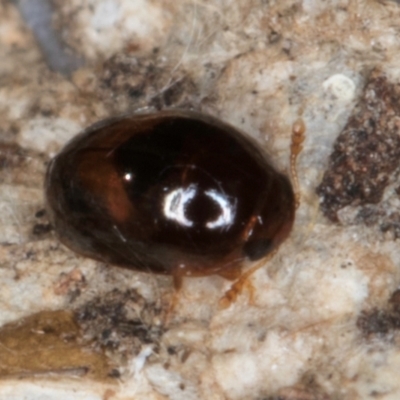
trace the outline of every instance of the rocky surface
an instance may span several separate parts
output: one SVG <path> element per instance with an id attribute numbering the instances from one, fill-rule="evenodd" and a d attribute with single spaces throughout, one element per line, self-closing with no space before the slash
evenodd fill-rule
<path id="1" fill-rule="evenodd" d="M 212 2 L 193 2 L 106 0 L 52 1 L 52 30 L 85 64 L 67 74 L 50 63 L 39 39 L 34 37 L 19 11 L 18 4 L 2 0 L 0 4 L 0 250 L 0 276 L 4 285 L 0 294 L 1 398 L 52 399 L 163 399 L 268 400 L 399 399 L 400 389 L 397 373 L 400 363 L 398 288 L 400 280 L 399 218 L 399 111 L 396 99 L 399 91 L 400 9 L 398 2 L 369 0 L 288 0 L 272 1 L 224 0 Z M 104 118 L 130 112 L 168 108 L 198 109 L 228 121 L 259 141 L 280 170 L 289 171 L 291 125 L 300 117 L 306 125 L 306 141 L 297 166 L 302 198 L 292 234 L 275 256 L 252 276 L 253 296 L 245 289 L 227 309 L 220 309 L 219 302 L 232 283 L 218 277 L 186 279 L 181 292 L 175 293 L 170 278 L 118 269 L 74 254 L 58 242 L 46 221 L 42 185 L 47 162 L 68 140 L 85 127 Z M 46 363 L 34 362 L 46 353 Z"/>

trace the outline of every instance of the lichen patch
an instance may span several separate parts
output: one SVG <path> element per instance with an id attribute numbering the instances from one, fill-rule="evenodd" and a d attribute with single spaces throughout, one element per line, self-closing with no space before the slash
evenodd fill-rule
<path id="1" fill-rule="evenodd" d="M 333 222 L 340 222 L 339 211 L 349 206 L 357 208 L 357 212 L 350 218 L 355 222 L 373 223 L 374 218 L 379 219 L 380 214 L 385 214 L 379 205 L 384 197 L 385 190 L 396 178 L 396 172 L 400 165 L 400 104 L 398 100 L 400 93 L 400 84 L 390 82 L 386 76 L 380 70 L 374 70 L 369 78 L 359 102 L 345 127 L 336 140 L 333 151 L 330 157 L 329 164 L 317 191 L 320 197 L 322 213 Z M 382 229 L 390 229 L 386 227 L 391 215 L 387 215 L 384 219 L 379 222 Z"/>

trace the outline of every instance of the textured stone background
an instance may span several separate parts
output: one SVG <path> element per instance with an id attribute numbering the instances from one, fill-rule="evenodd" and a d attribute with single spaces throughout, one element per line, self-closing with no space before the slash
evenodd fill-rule
<path id="1" fill-rule="evenodd" d="M 391 0 L 271 0 L 169 1 L 153 0 L 54 0 L 51 24 L 45 30 L 58 33 L 50 47 L 42 28 L 35 38 L 27 26 L 38 27 L 20 16 L 30 16 L 26 1 L 0 1 L 0 277 L 3 283 L 0 293 L 0 376 L 0 399 L 169 399 L 262 400 L 399 399 L 398 371 L 400 367 L 400 297 L 397 291 L 400 280 L 399 146 L 400 113 L 397 97 L 400 92 L 400 5 Z M 187 279 L 172 312 L 169 306 L 174 295 L 170 279 L 113 268 L 76 255 L 57 242 L 43 212 L 43 179 L 47 161 L 77 132 L 100 119 L 137 110 L 155 110 L 168 107 L 197 109 L 225 119 L 258 140 L 281 170 L 288 170 L 291 125 L 300 116 L 308 127 L 298 169 L 302 198 L 293 232 L 275 257 L 253 275 L 254 300 L 251 304 L 246 290 L 227 310 L 218 309 L 218 301 L 231 284 L 218 277 Z M 57 53 L 60 43 L 68 45 L 73 58 Z M 46 3 L 36 0 L 28 3 L 37 7 Z"/>

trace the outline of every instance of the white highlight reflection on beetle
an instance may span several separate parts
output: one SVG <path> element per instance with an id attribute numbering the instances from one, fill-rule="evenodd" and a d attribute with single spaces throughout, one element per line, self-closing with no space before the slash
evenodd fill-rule
<path id="1" fill-rule="evenodd" d="M 128 182 L 131 182 L 133 178 L 133 174 L 131 173 L 125 173 L 123 179 Z"/>
<path id="2" fill-rule="evenodd" d="M 221 193 L 214 190 L 209 190 L 204 193 L 216 202 L 219 206 L 222 211 L 218 218 L 214 221 L 209 222 L 206 224 L 207 228 L 212 229 L 223 227 L 227 228 L 232 225 L 235 217 L 236 209 L 236 203 L 231 204 L 228 197 Z"/>
<path id="3" fill-rule="evenodd" d="M 185 215 L 185 210 L 187 206 L 189 201 L 195 196 L 197 190 L 196 185 L 191 185 L 187 188 L 182 188 L 176 189 L 172 191 L 165 196 L 164 203 L 164 213 L 167 218 L 173 220 L 177 222 L 181 225 L 189 227 L 193 226 L 193 222 L 187 219 Z"/>
<path id="4" fill-rule="evenodd" d="M 193 226 L 193 222 L 186 217 L 185 212 L 190 202 L 196 195 L 198 190 L 196 185 L 193 184 L 186 188 L 178 188 L 173 190 L 165 196 L 163 206 L 164 215 L 169 219 L 173 220 L 182 226 L 191 227 Z M 222 193 L 212 189 L 204 192 L 204 194 L 218 204 L 221 212 L 215 220 L 207 222 L 205 225 L 208 229 L 227 228 L 232 225 L 235 218 L 236 210 L 236 202 L 233 203 L 228 197 Z"/>

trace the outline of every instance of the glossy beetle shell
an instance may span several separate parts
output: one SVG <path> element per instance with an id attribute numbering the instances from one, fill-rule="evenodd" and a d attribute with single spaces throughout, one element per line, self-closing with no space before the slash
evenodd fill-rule
<path id="1" fill-rule="evenodd" d="M 45 184 L 48 210 L 51 222 L 61 241 L 76 252 L 112 264 L 136 270 L 184 276 L 199 276 L 218 274 L 228 277 L 236 277 L 244 260 L 257 260 L 265 256 L 287 237 L 292 227 L 295 213 L 294 194 L 289 180 L 272 166 L 259 146 L 233 127 L 212 117 L 188 111 L 165 111 L 151 114 L 142 114 L 108 120 L 94 125 L 70 141 L 50 163 Z"/>

